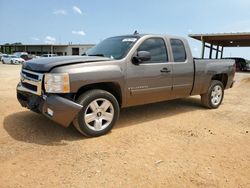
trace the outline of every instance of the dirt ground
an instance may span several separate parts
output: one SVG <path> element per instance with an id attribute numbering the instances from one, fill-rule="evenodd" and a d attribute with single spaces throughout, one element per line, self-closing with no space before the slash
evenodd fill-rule
<path id="1" fill-rule="evenodd" d="M 15 87 L 19 79 L 20 66 L 0 64 L 0 171 L 0 187 L 102 187 L 211 187 L 250 187 L 250 74 L 240 73 L 236 75 L 237 82 L 234 88 L 226 91 L 224 101 L 220 108 L 216 110 L 207 110 L 200 105 L 200 97 L 195 97 L 130 108 L 122 110 L 120 120 L 110 134 L 101 137 L 88 139 L 83 137 L 72 127 L 65 129 L 44 117 L 21 107 L 16 99 Z"/>

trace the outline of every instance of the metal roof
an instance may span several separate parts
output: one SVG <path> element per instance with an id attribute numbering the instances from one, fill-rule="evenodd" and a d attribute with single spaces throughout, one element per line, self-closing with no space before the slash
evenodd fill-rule
<path id="1" fill-rule="evenodd" d="M 224 33 L 206 34 L 190 34 L 189 37 L 201 41 L 211 44 L 226 47 L 250 47 L 250 32 L 243 32 L 239 33 Z"/>

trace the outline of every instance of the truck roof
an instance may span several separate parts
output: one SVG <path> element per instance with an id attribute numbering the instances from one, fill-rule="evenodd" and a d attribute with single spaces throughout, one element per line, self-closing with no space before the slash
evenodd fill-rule
<path id="1" fill-rule="evenodd" d="M 145 33 L 147 34 L 131 34 L 123 35 L 113 36 L 116 37 L 141 37 L 146 36 L 159 37 L 174 38 L 185 39 L 185 37 L 178 36 L 165 34 L 151 34 L 147 33 L 149 34 Z"/>

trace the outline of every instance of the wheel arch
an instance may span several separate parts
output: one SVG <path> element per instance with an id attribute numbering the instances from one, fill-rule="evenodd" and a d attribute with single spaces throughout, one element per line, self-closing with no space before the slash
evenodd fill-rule
<path id="1" fill-rule="evenodd" d="M 222 82 L 222 83 L 224 87 L 225 88 L 226 88 L 228 81 L 228 75 L 224 73 L 220 73 L 222 74 L 217 74 L 213 76 L 211 80 L 217 80 L 221 82 Z"/>
<path id="2" fill-rule="evenodd" d="M 122 93 L 121 88 L 119 84 L 115 82 L 102 82 L 100 83 L 94 83 L 86 85 L 83 86 L 78 89 L 74 97 L 75 100 L 82 94 L 86 92 L 87 91 L 95 89 L 101 89 L 106 91 L 112 94 L 117 100 L 120 106 L 122 106 L 123 101 L 122 100 Z"/>

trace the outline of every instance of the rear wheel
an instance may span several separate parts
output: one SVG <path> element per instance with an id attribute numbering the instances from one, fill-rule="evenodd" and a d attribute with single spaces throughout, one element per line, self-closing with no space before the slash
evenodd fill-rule
<path id="1" fill-rule="evenodd" d="M 2 60 L 2 63 L 5 64 L 4 60 Z"/>
<path id="2" fill-rule="evenodd" d="M 119 116 L 119 105 L 116 99 L 112 94 L 108 92 L 103 90 L 99 90 L 95 89 L 96 90 L 92 90 L 88 91 L 80 96 L 77 100 L 77 102 L 83 106 L 81 110 L 78 114 L 76 118 L 74 119 L 73 123 L 77 130 L 84 135 L 90 137 L 94 137 L 103 135 L 109 132 L 112 128 L 116 122 Z"/>
<path id="3" fill-rule="evenodd" d="M 212 80 L 211 84 L 207 93 L 201 95 L 201 100 L 203 105 L 208 108 L 213 109 L 215 109 L 219 107 L 223 100 L 224 94 L 224 87 L 222 83 L 220 81 L 216 80 Z"/>

